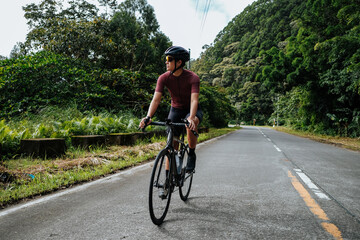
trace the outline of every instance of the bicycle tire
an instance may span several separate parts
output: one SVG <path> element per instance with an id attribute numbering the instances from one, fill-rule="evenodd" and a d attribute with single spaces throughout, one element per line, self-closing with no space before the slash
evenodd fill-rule
<path id="1" fill-rule="evenodd" d="M 193 177 L 193 173 L 190 173 L 186 172 L 186 168 L 188 159 L 188 147 L 184 147 L 183 151 L 182 156 L 183 161 L 182 162 L 181 177 L 179 189 L 179 193 L 180 197 L 183 201 L 187 201 L 191 189 Z"/>
<path id="2" fill-rule="evenodd" d="M 158 225 L 162 224 L 167 214 L 170 203 L 172 191 L 171 192 L 172 184 L 170 170 L 167 177 L 165 167 L 166 158 L 170 159 L 170 155 L 167 149 L 163 149 L 165 150 L 160 151 L 155 160 L 152 172 L 150 181 L 149 194 L 149 210 L 151 219 L 154 224 Z M 160 192 L 163 190 L 165 194 L 161 196 Z"/>

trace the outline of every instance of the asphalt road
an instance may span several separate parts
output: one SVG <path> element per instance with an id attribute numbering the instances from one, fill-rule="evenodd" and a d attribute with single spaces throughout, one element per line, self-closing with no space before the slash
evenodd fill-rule
<path id="1" fill-rule="evenodd" d="M 147 196 L 151 167 L 151 163 L 146 164 L 103 179 L 62 191 L 0 211 L 0 239 L 230 239 L 360 239 L 360 153 L 351 151 L 278 132 L 268 128 L 245 127 L 240 130 L 215 140 L 200 145 L 197 150 L 198 161 L 192 188 L 188 202 L 181 202 L 177 191 L 173 195 L 169 211 L 164 223 L 161 227 L 154 226 L 149 218 Z"/>

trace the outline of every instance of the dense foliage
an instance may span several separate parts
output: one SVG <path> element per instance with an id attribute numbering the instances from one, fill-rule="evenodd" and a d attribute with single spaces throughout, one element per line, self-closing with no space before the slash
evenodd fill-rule
<path id="1" fill-rule="evenodd" d="M 76 103 L 81 110 L 91 110 L 117 112 L 121 110 L 130 109 L 137 111 L 141 110 L 147 102 L 151 101 L 151 96 L 156 80 L 157 75 L 151 74 L 147 74 L 120 69 L 99 69 L 86 62 L 48 52 L 39 52 L 35 54 L 8 60 L 0 61 L 0 84 L 1 89 L 0 98 L 0 104 L 2 108 L 0 112 L 0 117 L 7 118 L 28 112 L 36 112 L 47 106 L 66 106 L 72 103 Z"/>
<path id="2" fill-rule="evenodd" d="M 285 124 L 301 129 L 336 135 L 360 137 L 360 4 L 359 0 L 258 0 L 248 7 L 231 21 L 218 35 L 213 44 L 205 47 L 205 51 L 194 65 L 196 70 L 203 80 L 213 85 L 225 87 L 229 96 L 239 112 L 238 120 L 251 122 L 255 119 L 262 124 L 271 123 L 277 118 L 281 124 Z"/>
<path id="3" fill-rule="evenodd" d="M 145 115 L 153 95 L 157 77 L 165 70 L 163 52 L 172 44 L 167 36 L 160 31 L 153 9 L 145 0 L 126 0 L 118 4 L 116 0 L 98 0 L 98 5 L 85 0 L 76 1 L 72 0 L 43 0 L 38 4 L 29 4 L 23 7 L 30 30 L 24 43 L 18 43 L 14 48 L 9 59 L 0 57 L 0 153 L 9 155 L 17 153 L 21 139 L 36 137 L 69 137 L 75 134 L 106 134 L 116 131 L 135 131 L 136 120 Z M 203 125 L 221 127 L 226 126 L 228 121 L 233 118 L 234 110 L 224 92 L 215 87 L 204 84 L 201 88 L 201 96 L 200 100 L 205 115 Z M 79 112 L 74 115 L 68 114 L 69 119 L 63 120 L 53 110 L 51 119 L 36 118 L 32 116 L 41 116 L 48 109 L 54 109 L 59 112 L 67 113 L 69 108 Z M 158 119 L 164 120 L 168 115 L 170 95 L 166 93 L 156 115 Z M 130 117 L 123 118 L 123 112 L 130 112 Z"/>
<path id="4" fill-rule="evenodd" d="M 71 136 L 78 135 L 104 135 L 112 133 L 127 132 L 132 132 L 137 131 L 139 119 L 129 112 L 119 112 L 115 114 L 107 113 L 85 112 L 79 110 L 77 105 L 73 104 L 66 107 L 47 107 L 34 114 L 29 113 L 21 115 L 21 119 L 17 118 L 9 121 L 0 120 L 0 132 L 1 154 L 0 159 L 13 158 L 20 148 L 20 143 L 21 139 L 36 138 L 65 138 L 67 145 L 71 147 Z"/>
<path id="5" fill-rule="evenodd" d="M 34 113 L 47 106 L 66 106 L 71 103 L 76 103 L 81 111 L 90 110 L 116 112 L 126 109 L 132 111 L 139 117 L 145 114 L 153 93 L 157 77 L 164 71 L 163 51 L 172 44 L 166 35 L 159 31 L 159 27 L 153 8 L 144 0 L 127 0 L 118 4 L 116 0 L 98 0 L 98 5 L 85 0 L 77 1 L 70 0 L 66 1 L 44 0 L 38 4 L 29 4 L 23 7 L 30 29 L 26 41 L 15 46 L 11 54 L 11 59 L 0 61 L 0 102 L 1 106 L 0 117 L 9 118 L 28 112 Z M 158 113 L 159 118 L 165 118 L 168 107 L 169 96 L 166 96 Z M 221 121 L 212 118 L 212 113 L 206 123 L 218 125 Z M 227 105 L 222 110 L 229 109 L 229 102 L 226 97 L 219 101 Z M 226 117 L 222 122 L 224 126 L 228 120 Z M 210 98 L 217 100 L 215 96 L 206 95 Z M 217 92 L 215 87 L 212 91 Z"/>
<path id="6" fill-rule="evenodd" d="M 81 59 L 94 63 L 100 67 L 109 69 L 120 68 L 127 69 L 133 71 L 141 71 L 151 73 L 161 73 L 163 69 L 163 62 L 159 61 L 165 49 L 171 45 L 169 40 L 159 29 L 159 25 L 156 19 L 153 8 L 147 4 L 146 0 L 126 0 L 119 5 L 113 0 L 100 0 L 99 3 L 106 7 L 106 12 L 100 11 L 97 6 L 84 0 L 78 1 L 69 0 L 65 6 L 62 1 L 48 0 L 44 0 L 39 4 L 30 4 L 24 7 L 25 15 L 31 30 L 28 34 L 26 42 L 21 45 L 20 52 L 28 52 L 35 49 L 43 49 L 77 59 Z"/>

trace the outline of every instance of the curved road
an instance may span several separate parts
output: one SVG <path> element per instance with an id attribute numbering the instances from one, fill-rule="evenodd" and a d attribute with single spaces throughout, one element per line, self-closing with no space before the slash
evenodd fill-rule
<path id="1" fill-rule="evenodd" d="M 151 162 L 118 174 L 21 204 L 0 211 L 0 239 L 360 239 L 360 153 L 339 148 L 275 131 L 269 128 L 245 127 L 228 135 L 200 145 L 197 150 L 198 161 L 191 194 L 187 203 L 182 202 L 176 192 L 173 196 L 168 214 L 163 225 L 159 227 L 153 225 L 149 217 L 147 203 L 147 195 L 151 166 Z"/>

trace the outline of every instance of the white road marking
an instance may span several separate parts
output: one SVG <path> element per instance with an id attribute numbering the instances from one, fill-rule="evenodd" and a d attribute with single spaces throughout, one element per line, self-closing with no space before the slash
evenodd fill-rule
<path id="1" fill-rule="evenodd" d="M 315 194 L 321 199 L 330 200 L 330 198 L 315 185 L 308 176 L 304 173 L 303 173 L 301 169 L 294 169 L 297 174 L 302 180 L 309 188 Z M 258 129 L 261 134 L 270 142 L 272 142 L 272 140 L 268 137 L 259 129 Z M 274 144 L 274 148 L 279 152 L 283 152 L 282 151 L 279 147 Z"/>
<path id="2" fill-rule="evenodd" d="M 273 145 L 278 152 L 282 152 L 280 148 L 279 148 L 275 145 Z"/>
<path id="3" fill-rule="evenodd" d="M 259 129 L 258 129 L 261 134 L 270 142 L 271 142 L 273 141 Z M 275 144 L 273 145 L 278 152 L 282 152 L 280 148 L 278 148 Z"/>
<path id="4" fill-rule="evenodd" d="M 294 169 L 294 170 L 297 174 L 302 180 L 317 196 L 322 199 L 329 200 L 331 199 L 317 187 L 305 173 L 303 173 L 301 169 Z"/>

